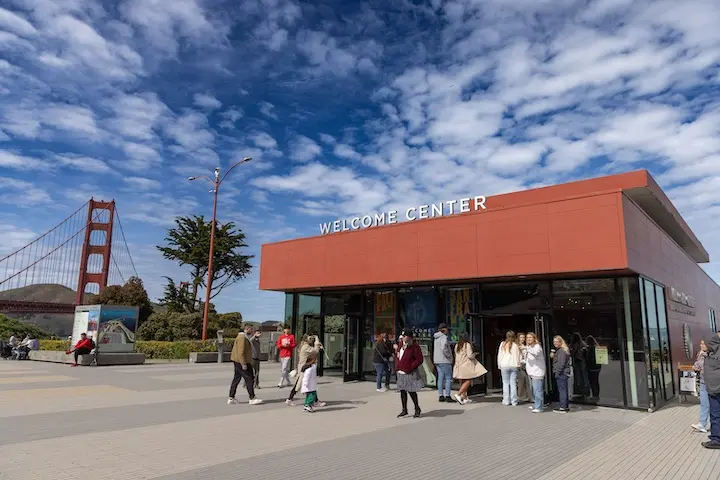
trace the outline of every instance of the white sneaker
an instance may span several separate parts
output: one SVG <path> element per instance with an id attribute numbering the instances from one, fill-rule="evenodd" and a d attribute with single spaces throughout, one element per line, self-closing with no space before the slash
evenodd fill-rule
<path id="1" fill-rule="evenodd" d="M 380 393 L 384 393 L 388 391 L 386 390 L 388 389 L 382 388 L 375 390 Z"/>
<path id="2" fill-rule="evenodd" d="M 531 411 L 533 413 L 541 413 L 542 411 L 543 410 L 539 409 L 532 408 Z"/>
<path id="3" fill-rule="evenodd" d="M 314 413 L 314 410 L 312 406 L 304 406 L 303 409 L 305 412 Z"/>
<path id="4" fill-rule="evenodd" d="M 463 404 L 470 404 L 474 401 L 468 398 L 466 400 L 465 398 Z"/>
<path id="5" fill-rule="evenodd" d="M 464 405 L 464 401 L 463 399 L 460 395 L 456 394 L 453 396 L 458 403 L 462 405 L 463 403 Z"/>
<path id="6" fill-rule="evenodd" d="M 289 399 L 285 401 L 285 404 L 292 407 L 293 406 L 295 406 L 295 402 L 291 400 L 289 400 Z"/>
<path id="7" fill-rule="evenodd" d="M 313 407 L 324 407 L 326 406 L 326 402 L 324 402 L 318 401 L 313 404 Z"/>
<path id="8" fill-rule="evenodd" d="M 534 405 L 533 407 L 532 405 L 528 407 L 530 410 L 534 410 Z"/>
<path id="9" fill-rule="evenodd" d="M 263 400 L 256 398 L 248 401 L 249 405 L 259 405 L 264 403 Z"/>
<path id="10" fill-rule="evenodd" d="M 227 403 L 229 405 L 231 405 L 238 404 L 237 400 L 234 398 L 228 398 Z"/>
<path id="11" fill-rule="evenodd" d="M 696 431 L 702 433 L 707 433 L 707 430 L 702 425 L 698 424 L 694 424 L 690 426 Z"/>

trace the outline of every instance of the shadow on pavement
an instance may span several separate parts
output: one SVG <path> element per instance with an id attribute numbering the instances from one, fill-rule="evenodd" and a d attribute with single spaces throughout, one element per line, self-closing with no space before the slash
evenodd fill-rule
<path id="1" fill-rule="evenodd" d="M 356 408 L 357 407 L 351 407 L 347 406 L 345 407 L 341 406 L 337 406 L 335 407 L 324 407 L 315 409 L 316 412 L 324 412 L 335 411 L 352 410 Z"/>
<path id="2" fill-rule="evenodd" d="M 421 413 L 423 418 L 441 418 L 449 416 L 460 415 L 465 412 L 462 410 L 454 410 L 445 409 L 441 410 L 434 410 Z"/>
<path id="3" fill-rule="evenodd" d="M 367 401 L 357 400 L 359 401 L 346 401 L 342 400 L 340 401 L 326 401 L 326 405 L 328 406 L 347 405 L 363 405 L 367 404 Z"/>

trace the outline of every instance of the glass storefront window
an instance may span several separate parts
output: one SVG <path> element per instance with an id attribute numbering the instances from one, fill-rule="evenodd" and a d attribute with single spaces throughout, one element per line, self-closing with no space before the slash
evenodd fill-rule
<path id="1" fill-rule="evenodd" d="M 294 304 L 294 300 L 295 296 L 291 293 L 285 293 L 285 306 L 284 321 L 284 325 L 289 326 L 292 330 L 294 323 L 294 310 L 293 312 Z"/>
<path id="2" fill-rule="evenodd" d="M 713 333 L 719 332 L 717 327 L 715 311 L 713 308 L 709 308 L 709 313 L 708 311 L 710 330 Z"/>
<path id="3" fill-rule="evenodd" d="M 622 333 L 626 346 L 624 356 L 625 363 L 624 376 L 627 401 L 627 406 L 633 408 L 649 408 L 649 400 L 648 371 L 646 363 L 646 343 L 644 332 L 640 290 L 637 277 L 618 279 L 621 297 Z"/>
<path id="4" fill-rule="evenodd" d="M 492 315 L 523 313 L 540 310 L 546 310 L 551 308 L 551 298 L 549 284 L 548 282 L 539 282 L 537 283 L 523 283 L 489 284 L 481 285 L 481 291 L 480 300 L 482 313 Z"/>
<path id="5" fill-rule="evenodd" d="M 296 329 L 294 333 L 299 343 L 305 333 L 311 333 L 320 334 L 320 324 L 319 320 L 321 308 L 321 298 L 319 294 L 298 294 Z"/>
<path id="6" fill-rule="evenodd" d="M 573 375 L 570 387 L 571 401 L 613 406 L 625 406 L 622 378 L 622 358 L 624 350 L 618 337 L 617 296 L 614 279 L 589 279 L 587 280 L 557 281 L 552 284 L 554 308 L 554 316 L 552 320 L 553 335 L 560 335 L 566 340 L 573 360 Z"/>
<path id="7" fill-rule="evenodd" d="M 346 295 L 339 295 L 326 294 L 323 296 L 324 326 L 325 325 L 323 342 L 327 356 L 325 359 L 324 370 L 324 374 L 338 374 L 342 375 L 344 371 L 345 335 L 346 317 L 345 313 Z"/>

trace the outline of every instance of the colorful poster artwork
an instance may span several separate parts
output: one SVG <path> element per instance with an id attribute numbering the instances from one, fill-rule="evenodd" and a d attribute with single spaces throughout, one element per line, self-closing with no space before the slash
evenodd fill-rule
<path id="1" fill-rule="evenodd" d="M 460 334 L 467 329 L 466 325 L 465 316 L 467 313 L 471 313 L 474 302 L 474 296 L 475 290 L 470 288 L 464 289 L 455 289 L 447 291 L 446 300 L 446 313 L 447 317 L 446 322 L 450 330 L 451 341 L 457 341 Z"/>
<path id="2" fill-rule="evenodd" d="M 376 341 L 382 333 L 387 333 L 392 341 L 395 337 L 395 314 L 396 298 L 394 292 L 376 292 L 374 295 L 374 331 Z"/>
<path id="3" fill-rule="evenodd" d="M 431 289 L 414 289 L 403 294 L 404 308 L 405 326 L 414 330 L 429 331 L 433 333 L 437 326 L 436 292 Z"/>
<path id="4" fill-rule="evenodd" d="M 134 307 L 107 307 L 103 306 L 100 313 L 99 326 L 96 341 L 101 352 L 134 352 L 135 335 L 138 321 L 138 308 Z"/>

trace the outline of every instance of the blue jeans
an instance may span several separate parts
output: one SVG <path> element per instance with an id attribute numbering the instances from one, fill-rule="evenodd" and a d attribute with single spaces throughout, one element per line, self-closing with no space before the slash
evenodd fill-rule
<path id="1" fill-rule="evenodd" d="M 556 375 L 556 380 L 558 391 L 559 400 L 560 408 L 565 409 L 569 409 L 568 384 L 568 375 Z"/>
<path id="2" fill-rule="evenodd" d="M 704 428 L 707 428 L 708 424 L 710 409 L 708 393 L 707 391 L 705 382 L 701 380 L 700 385 L 699 395 L 700 403 L 700 408 L 699 425 Z"/>
<path id="3" fill-rule="evenodd" d="M 720 395 L 712 395 L 708 394 L 710 410 L 710 431 L 709 440 L 714 443 L 720 444 Z"/>
<path id="4" fill-rule="evenodd" d="M 503 387 L 503 405 L 518 405 L 517 388 L 517 368 L 502 368 L 501 372 Z"/>
<path id="5" fill-rule="evenodd" d="M 384 375 L 385 378 L 385 383 L 386 387 L 389 387 L 390 375 L 390 369 L 388 363 L 374 363 L 376 371 L 376 388 L 381 390 L 382 386 L 382 381 Z"/>
<path id="6" fill-rule="evenodd" d="M 532 389 L 534 404 L 533 408 L 536 410 L 542 410 L 543 406 L 544 395 L 543 386 L 543 378 L 531 378 Z"/>
<path id="7" fill-rule="evenodd" d="M 437 380 L 438 394 L 440 397 L 444 396 L 449 397 L 451 396 L 452 382 L 452 364 L 436 364 L 437 372 Z"/>

